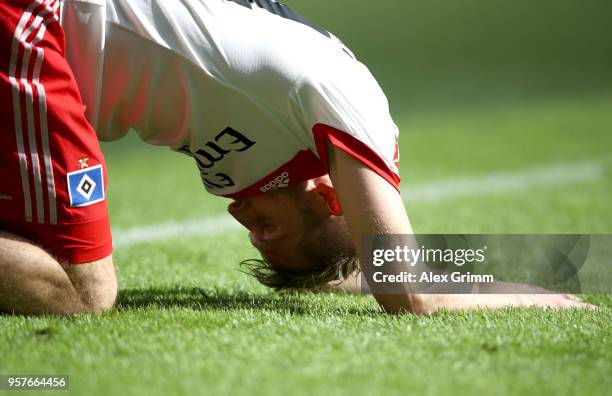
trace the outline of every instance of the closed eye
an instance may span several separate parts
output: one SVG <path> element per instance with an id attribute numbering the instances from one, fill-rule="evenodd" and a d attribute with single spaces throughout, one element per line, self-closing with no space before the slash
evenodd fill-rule
<path id="1" fill-rule="evenodd" d="M 255 223 L 258 228 L 264 229 L 264 228 L 272 226 L 272 224 L 271 220 L 267 217 L 263 216 L 259 216 L 255 219 Z"/>

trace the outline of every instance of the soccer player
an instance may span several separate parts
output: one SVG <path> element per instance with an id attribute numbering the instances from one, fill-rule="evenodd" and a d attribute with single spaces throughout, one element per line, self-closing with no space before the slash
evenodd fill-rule
<path id="1" fill-rule="evenodd" d="M 260 282 L 277 289 L 329 285 L 342 290 L 344 278 L 355 284 L 361 234 L 409 234 L 413 233 L 399 191 L 398 131 L 389 114 L 387 99 L 370 73 L 336 37 L 304 19 L 288 7 L 273 0 L 18 0 L 1 5 L 1 137 L 10 144 L 0 147 L 1 174 L 0 233 L 0 310 L 29 313 L 94 312 L 110 308 L 116 292 L 105 198 L 105 164 L 95 139 L 117 140 L 133 129 L 146 143 L 167 146 L 194 159 L 206 190 L 215 195 L 230 198 L 229 212 L 250 231 L 250 240 L 265 258 L 250 267 Z M 459 309 L 480 306 L 536 305 L 560 307 L 586 307 L 570 296 L 430 296 L 407 293 L 375 296 L 387 312 L 432 312 L 440 308 Z"/>

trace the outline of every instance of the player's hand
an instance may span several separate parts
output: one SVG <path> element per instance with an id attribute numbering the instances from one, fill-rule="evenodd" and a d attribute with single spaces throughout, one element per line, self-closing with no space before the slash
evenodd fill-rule
<path id="1" fill-rule="evenodd" d="M 598 309 L 597 306 L 584 302 L 575 296 L 570 294 L 467 294 L 463 295 L 451 294 L 443 295 L 427 295 L 423 296 L 419 314 L 430 314 L 442 310 L 450 311 L 480 309 L 495 309 L 513 307 L 535 307 L 547 309 Z"/>

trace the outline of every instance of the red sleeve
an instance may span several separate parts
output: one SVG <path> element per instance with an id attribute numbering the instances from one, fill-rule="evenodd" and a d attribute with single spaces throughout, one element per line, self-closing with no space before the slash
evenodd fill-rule
<path id="1" fill-rule="evenodd" d="M 93 262 L 104 258 L 112 254 L 112 239 L 108 216 L 103 218 L 85 223 L 60 225 L 34 224 L 0 218 L 0 228 L 28 239 L 41 245 L 46 250 L 62 262 L 73 264 L 80 264 Z"/>
<path id="2" fill-rule="evenodd" d="M 112 240 L 109 221 L 107 216 L 96 221 L 79 224 L 63 225 L 55 226 L 52 233 L 45 235 L 43 238 L 47 239 L 46 245 L 51 247 L 51 249 L 60 259 L 72 264 L 80 264 L 93 262 L 106 257 L 112 254 Z"/>
<path id="3" fill-rule="evenodd" d="M 327 125 L 323 124 L 316 124 L 312 130 L 318 154 L 326 169 L 329 169 L 329 167 L 325 142 L 330 142 L 331 144 L 347 153 L 371 169 L 386 180 L 399 192 L 400 176 L 393 172 L 381 157 L 377 153 L 364 143 L 347 133 Z"/>

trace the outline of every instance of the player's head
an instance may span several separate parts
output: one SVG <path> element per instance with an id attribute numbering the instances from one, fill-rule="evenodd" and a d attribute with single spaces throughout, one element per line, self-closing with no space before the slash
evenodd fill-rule
<path id="1" fill-rule="evenodd" d="M 234 201 L 228 208 L 229 213 L 250 231 L 249 235 L 251 242 L 262 254 L 263 260 L 249 260 L 243 263 L 249 273 L 256 277 L 262 284 L 276 289 L 299 288 L 314 288 L 334 280 L 345 278 L 357 268 L 355 249 L 351 239 L 337 198 L 329 177 L 325 176 L 290 187 L 268 192 L 263 194 Z"/>

